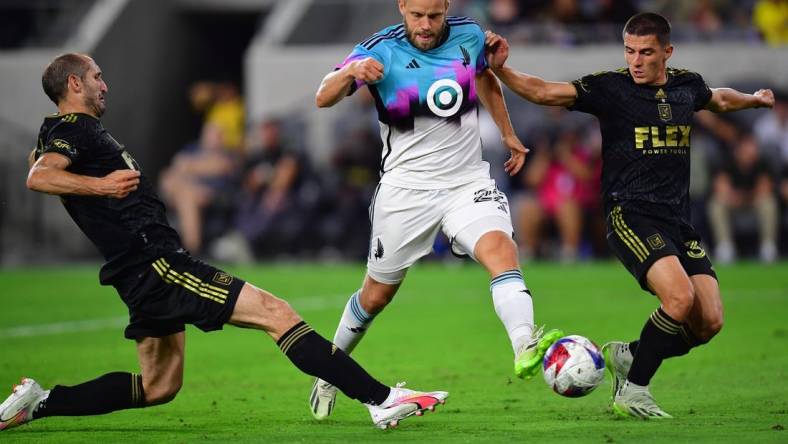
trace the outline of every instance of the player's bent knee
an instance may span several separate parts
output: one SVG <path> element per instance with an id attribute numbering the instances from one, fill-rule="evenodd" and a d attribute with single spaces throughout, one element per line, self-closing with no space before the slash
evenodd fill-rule
<path id="1" fill-rule="evenodd" d="M 264 327 L 270 326 L 275 323 L 280 324 L 294 325 L 302 319 L 288 302 L 269 293 L 263 290 L 259 290 L 257 297 L 259 298 L 260 306 L 260 311 L 258 314 L 258 320 L 259 326 Z"/>
<path id="2" fill-rule="evenodd" d="M 485 233 L 477 240 L 475 247 L 475 255 L 478 257 L 484 255 L 507 255 L 510 253 L 516 253 L 516 245 L 510 235 L 502 231 L 496 231 L 498 230 Z"/>
<path id="3" fill-rule="evenodd" d="M 288 302 L 282 299 L 272 296 L 272 300 L 270 303 L 272 306 L 271 312 L 276 313 L 276 317 L 280 319 L 284 319 L 288 322 L 298 323 L 301 319 L 297 312 L 292 307 Z"/>
<path id="4" fill-rule="evenodd" d="M 474 248 L 474 256 L 477 261 L 484 266 L 493 277 L 503 272 L 519 268 L 518 250 L 516 244 L 509 234 L 496 230 L 485 233 L 476 244 Z"/>
<path id="5" fill-rule="evenodd" d="M 677 321 L 683 322 L 687 319 L 694 304 L 694 298 L 691 286 L 688 287 L 674 290 L 661 298 L 664 310 Z"/>
<path id="6" fill-rule="evenodd" d="M 175 399 L 182 386 L 182 380 L 165 383 L 161 383 L 155 384 L 149 387 L 144 387 L 146 405 L 149 406 L 159 405 L 167 403 Z"/>
<path id="7" fill-rule="evenodd" d="M 722 330 L 723 326 L 723 319 L 721 315 L 719 316 L 715 316 L 714 318 L 706 320 L 699 334 L 699 339 L 704 343 L 708 342 L 718 334 Z"/>
<path id="8" fill-rule="evenodd" d="M 229 322 L 235 325 L 264 330 L 268 332 L 284 332 L 283 327 L 294 325 L 301 320 L 299 316 L 287 302 L 266 291 L 247 283 L 241 293 Z"/>

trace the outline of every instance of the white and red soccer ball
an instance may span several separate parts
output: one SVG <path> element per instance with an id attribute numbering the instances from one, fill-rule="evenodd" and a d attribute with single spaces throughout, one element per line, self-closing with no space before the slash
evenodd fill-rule
<path id="1" fill-rule="evenodd" d="M 591 341 L 583 336 L 571 335 L 562 338 L 555 342 L 546 352 L 543 361 L 543 373 L 546 383 L 558 394 L 569 397 L 579 397 L 584 396 L 591 392 L 603 381 L 605 364 L 603 356 L 598 347 Z"/>

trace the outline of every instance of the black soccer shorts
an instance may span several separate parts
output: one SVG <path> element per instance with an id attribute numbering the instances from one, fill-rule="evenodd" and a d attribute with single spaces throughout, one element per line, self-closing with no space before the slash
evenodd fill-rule
<path id="1" fill-rule="evenodd" d="M 629 212 L 616 205 L 608 215 L 606 220 L 608 245 L 623 264 L 636 279 L 644 290 L 653 293 L 646 282 L 646 275 L 651 266 L 660 258 L 673 255 L 677 256 L 688 276 L 703 274 L 718 278 L 706 253 L 700 244 L 700 237 L 690 224 L 679 221 L 670 221 L 656 217 L 648 217 L 636 212 Z"/>
<path id="2" fill-rule="evenodd" d="M 162 337 L 184 331 L 186 324 L 192 324 L 204 331 L 220 330 L 229 321 L 240 293 L 245 281 L 192 257 L 183 250 L 163 255 L 145 267 L 116 283 L 114 285 L 129 310 L 130 320 L 125 330 L 125 337 L 129 339 L 140 339 L 146 337 Z"/>

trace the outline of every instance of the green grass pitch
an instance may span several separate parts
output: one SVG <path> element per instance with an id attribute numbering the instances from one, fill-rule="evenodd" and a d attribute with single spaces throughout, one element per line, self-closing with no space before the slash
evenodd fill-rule
<path id="1" fill-rule="evenodd" d="M 422 418 L 407 419 L 397 430 L 381 431 L 373 428 L 365 407 L 341 395 L 331 421 L 313 422 L 306 403 L 312 379 L 296 371 L 264 333 L 230 327 L 210 334 L 188 329 L 184 388 L 172 403 L 155 408 L 119 412 L 99 417 L 51 418 L 0 433 L 0 443 L 245 442 L 502 442 L 677 443 L 686 442 L 787 443 L 788 435 L 788 325 L 788 263 L 768 266 L 749 264 L 718 268 L 726 310 L 726 327 L 712 343 L 681 358 L 666 361 L 652 383 L 653 395 L 677 419 L 665 422 L 616 419 L 609 410 L 609 381 L 584 399 L 565 399 L 553 393 L 540 378 L 529 382 L 512 379 L 512 353 L 504 331 L 493 311 L 486 274 L 476 265 L 449 266 L 425 264 L 413 268 L 394 303 L 378 319 L 353 356 L 383 383 L 407 381 L 410 388 L 450 390 L 448 404 Z M 122 338 L 124 307 L 112 288 L 98 286 L 96 266 L 0 270 L 0 399 L 21 376 L 34 377 L 45 386 L 77 383 L 114 370 L 139 371 L 133 343 Z M 657 301 L 640 290 L 621 265 L 612 262 L 580 265 L 528 264 L 522 268 L 534 296 L 537 322 L 589 337 L 600 345 L 609 340 L 634 338 Z M 330 338 L 347 297 L 362 280 L 363 267 L 303 264 L 231 268 L 232 272 L 291 301 L 316 330 Z"/>

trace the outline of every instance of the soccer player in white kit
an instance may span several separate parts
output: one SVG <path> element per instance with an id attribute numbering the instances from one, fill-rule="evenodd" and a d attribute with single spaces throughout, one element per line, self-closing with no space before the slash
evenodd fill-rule
<path id="1" fill-rule="evenodd" d="M 386 28 L 357 45 L 346 59 L 324 78 L 316 95 L 317 107 L 331 107 L 366 83 L 376 102 L 383 144 L 380 168 L 381 179 L 370 206 L 372 229 L 366 276 L 361 289 L 350 297 L 335 334 L 334 343 L 346 353 L 351 353 L 377 315 L 392 300 L 411 265 L 430 252 L 438 231 L 442 230 L 450 240 L 453 253 L 468 255 L 485 267 L 491 277 L 491 291 L 496 312 L 507 330 L 515 355 L 515 374 L 527 379 L 537 373 L 545 350 L 564 333 L 555 329 L 543 335 L 541 329 L 534 331 L 533 301 L 521 274 L 507 199 L 497 188 L 490 176 L 488 163 L 482 160 L 477 104 L 480 100 L 499 128 L 503 143 L 512 153 L 504 168 L 512 176 L 521 170 L 527 151 L 513 131 L 498 80 L 488 67 L 485 55 L 485 34 L 471 18 L 447 16 L 449 0 L 398 0 L 404 23 Z M 336 388 L 321 379 L 316 379 L 310 398 L 312 412 L 316 419 L 328 418 L 335 404 Z"/>

